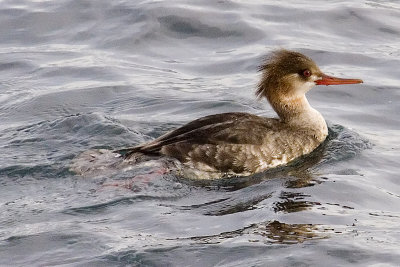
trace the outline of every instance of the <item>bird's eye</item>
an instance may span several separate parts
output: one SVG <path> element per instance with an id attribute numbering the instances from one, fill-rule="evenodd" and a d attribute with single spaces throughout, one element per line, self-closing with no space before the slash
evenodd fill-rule
<path id="1" fill-rule="evenodd" d="M 311 71 L 307 69 L 305 70 L 304 70 L 302 74 L 303 74 L 304 77 L 310 77 L 311 75 Z"/>

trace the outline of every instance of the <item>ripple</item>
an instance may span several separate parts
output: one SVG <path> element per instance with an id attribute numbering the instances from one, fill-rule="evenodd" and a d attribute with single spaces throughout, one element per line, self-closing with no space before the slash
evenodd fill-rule
<path id="1" fill-rule="evenodd" d="M 0 6 L 0 151 L 0 194 L 3 200 L 0 204 L 0 265 L 74 265 L 223 266 L 320 266 L 341 266 L 398 265 L 399 247 L 398 141 L 399 137 L 399 61 L 400 5 L 395 1 L 368 0 L 363 2 L 315 1 L 169 1 L 85 1 L 69 0 L 49 1 L 3 0 Z M 279 47 L 298 50 L 315 59 L 323 71 L 338 76 L 361 78 L 366 82 L 358 86 L 317 87 L 309 93 L 310 103 L 330 121 L 328 138 L 318 149 L 288 166 L 251 176 L 217 181 L 189 181 L 170 174 L 146 176 L 153 171 L 151 166 L 141 166 L 132 170 L 81 178 L 68 171 L 70 160 L 85 150 L 96 148 L 118 148 L 150 140 L 193 119 L 211 114 L 238 111 L 274 116 L 272 109 L 254 99 L 254 89 L 258 80 L 257 66 L 265 54 Z"/>
<path id="2" fill-rule="evenodd" d="M 232 31 L 224 31 L 216 27 L 211 27 L 205 24 L 203 24 L 199 21 L 195 21 L 191 18 L 184 18 L 184 17 L 169 15 L 171 16 L 162 17 L 158 19 L 162 25 L 163 24 L 166 27 L 172 32 L 174 32 L 180 35 L 180 38 L 195 37 L 214 38 L 235 37 L 239 37 L 242 35 L 238 32 Z"/>

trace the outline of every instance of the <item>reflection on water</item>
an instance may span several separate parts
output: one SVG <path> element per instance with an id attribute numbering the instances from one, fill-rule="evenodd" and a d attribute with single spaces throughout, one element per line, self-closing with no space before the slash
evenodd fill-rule
<path id="1" fill-rule="evenodd" d="M 281 201 L 274 203 L 274 211 L 277 212 L 297 212 L 311 208 L 311 207 L 316 205 L 320 205 L 320 203 L 314 202 L 312 202 L 304 200 L 305 198 L 310 197 L 309 195 L 305 195 L 301 193 L 286 192 L 282 192 L 280 196 Z"/>
<path id="2" fill-rule="evenodd" d="M 229 232 L 225 232 L 214 236 L 210 236 L 192 237 L 191 240 L 201 243 L 208 244 L 216 244 L 224 242 L 226 239 L 230 239 L 238 237 L 242 237 L 246 238 L 251 242 L 273 243 L 290 244 L 302 243 L 305 241 L 328 238 L 329 237 L 328 232 L 332 232 L 326 229 L 324 230 L 322 226 L 309 224 L 288 224 L 277 221 L 273 221 L 271 222 L 265 222 L 257 224 L 253 224 L 245 228 Z"/>

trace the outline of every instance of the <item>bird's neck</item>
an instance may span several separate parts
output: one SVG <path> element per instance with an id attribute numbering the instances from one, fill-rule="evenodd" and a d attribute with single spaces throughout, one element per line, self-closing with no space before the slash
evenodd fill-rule
<path id="1" fill-rule="evenodd" d="M 328 132 L 326 123 L 322 115 L 318 111 L 311 107 L 307 99 L 304 94 L 303 95 L 290 97 L 268 97 L 269 102 L 280 118 L 282 122 L 291 126 L 298 128 L 308 129 L 311 131 L 316 131 L 322 140 L 324 140 Z"/>

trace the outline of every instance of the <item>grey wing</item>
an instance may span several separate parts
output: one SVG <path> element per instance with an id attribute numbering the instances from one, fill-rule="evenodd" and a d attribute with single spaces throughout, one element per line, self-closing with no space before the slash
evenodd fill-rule
<path id="1" fill-rule="evenodd" d="M 279 125 L 272 119 L 263 123 L 251 121 L 245 121 L 237 123 L 233 126 L 214 132 L 208 139 L 201 142 L 188 140 L 167 144 L 161 147 L 161 154 L 176 158 L 187 166 L 200 170 L 207 171 L 213 171 L 241 173 L 252 173 L 278 165 L 280 159 L 273 161 L 280 155 L 286 153 L 288 132 L 284 129 L 280 129 Z M 274 134 L 279 131 L 281 135 Z"/>
<path id="2" fill-rule="evenodd" d="M 116 151 L 127 156 L 137 152 L 152 154 L 160 154 L 163 147 L 167 147 L 177 146 L 182 147 L 186 151 L 195 144 L 205 144 L 214 145 L 222 143 L 244 143 L 242 144 L 250 143 L 254 144 L 262 142 L 263 129 L 272 128 L 276 125 L 277 120 L 273 119 L 268 119 L 245 113 L 224 113 L 204 117 L 191 122 L 175 130 L 163 135 L 151 142 L 131 148 L 123 149 Z"/>

